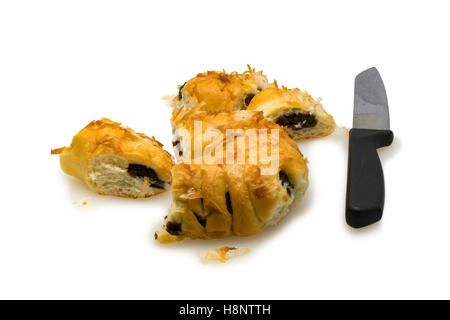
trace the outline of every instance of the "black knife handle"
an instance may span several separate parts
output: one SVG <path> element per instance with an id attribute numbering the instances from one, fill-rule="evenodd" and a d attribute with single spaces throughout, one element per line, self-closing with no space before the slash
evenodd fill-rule
<path id="1" fill-rule="evenodd" d="M 348 173 L 347 182 L 346 213 L 347 224 L 355 228 L 360 228 L 371 224 L 381 219 L 384 205 L 384 195 L 385 197 L 383 171 L 377 151 L 378 148 L 391 145 L 393 138 L 393 132 L 389 130 L 384 130 L 362 129 L 355 128 L 350 130 L 349 139 Z"/>

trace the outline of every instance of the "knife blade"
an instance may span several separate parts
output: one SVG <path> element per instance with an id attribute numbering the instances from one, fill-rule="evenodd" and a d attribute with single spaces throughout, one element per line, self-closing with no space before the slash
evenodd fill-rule
<path id="1" fill-rule="evenodd" d="M 357 75 L 355 79 L 354 111 L 353 128 L 378 129 L 384 129 L 389 130 L 390 128 L 389 114 L 387 97 L 383 81 L 377 69 L 374 67 L 364 71 Z"/>
<path id="2" fill-rule="evenodd" d="M 346 220 L 348 225 L 355 228 L 363 227 L 379 221 L 382 217 L 385 197 L 383 169 L 377 152 L 378 148 L 391 145 L 393 138 L 393 133 L 390 129 L 390 121 L 386 91 L 381 77 L 377 69 L 373 67 L 362 72 L 355 77 L 354 111 L 353 126 L 349 134 L 349 146 L 346 205 Z"/>

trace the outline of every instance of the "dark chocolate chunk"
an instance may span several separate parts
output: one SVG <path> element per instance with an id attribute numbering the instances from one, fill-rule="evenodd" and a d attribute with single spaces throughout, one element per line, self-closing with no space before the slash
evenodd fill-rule
<path id="1" fill-rule="evenodd" d="M 183 153 L 181 149 L 182 148 L 181 143 L 180 137 L 177 135 L 173 137 L 175 139 L 172 143 L 175 153 L 177 153 L 180 157 L 184 154 Z"/>
<path id="2" fill-rule="evenodd" d="M 203 217 L 196 213 L 194 213 L 199 223 L 204 227 L 206 226 L 206 218 Z"/>
<path id="3" fill-rule="evenodd" d="M 206 226 L 206 217 L 203 217 L 201 216 L 195 212 L 194 213 L 199 223 L 204 227 Z M 201 205 L 204 211 L 204 203 L 203 198 L 200 198 L 201 202 Z"/>
<path id="4" fill-rule="evenodd" d="M 136 177 L 144 179 L 146 177 L 148 177 L 151 186 L 156 188 L 163 189 L 165 188 L 165 184 L 164 181 L 160 180 L 157 175 L 155 171 L 152 169 L 143 165 L 135 164 L 130 164 L 128 168 L 128 172 L 132 177 Z"/>
<path id="5" fill-rule="evenodd" d="M 275 120 L 275 123 L 282 126 L 286 126 L 293 129 L 294 130 L 300 130 L 304 128 L 314 127 L 317 123 L 317 121 L 314 115 L 305 113 L 297 112 L 292 112 L 282 115 Z"/>
<path id="6" fill-rule="evenodd" d="M 248 106 L 253 98 L 254 98 L 255 94 L 248 94 L 245 99 L 244 102 L 246 107 L 247 106 Z"/>
<path id="7" fill-rule="evenodd" d="M 233 214 L 233 210 L 231 202 L 230 194 L 228 191 L 225 196 L 226 200 L 227 210 L 231 213 L 229 214 Z"/>
<path id="8" fill-rule="evenodd" d="M 289 121 L 287 117 L 284 115 L 282 115 L 278 117 L 275 122 L 279 125 L 282 126 L 287 126 L 289 125 Z"/>
<path id="9" fill-rule="evenodd" d="M 279 178 L 283 187 L 287 189 L 286 190 L 289 196 L 291 195 L 293 190 L 294 190 L 294 187 L 290 181 L 288 176 L 284 171 L 280 171 L 279 174 Z"/>
<path id="10" fill-rule="evenodd" d="M 186 81 L 184 84 L 180 86 L 178 96 L 178 100 L 181 100 L 182 98 L 182 90 L 186 84 Z"/>
<path id="11" fill-rule="evenodd" d="M 252 100 L 255 96 L 257 94 L 253 93 L 251 93 L 247 95 L 244 100 L 245 106 L 248 107 L 248 106 Z M 262 88 L 257 88 L 258 93 L 259 92 L 262 91 Z"/>
<path id="12" fill-rule="evenodd" d="M 168 222 L 166 225 L 166 230 L 169 234 L 174 235 L 179 235 L 181 231 L 181 225 L 180 223 L 172 222 Z"/>

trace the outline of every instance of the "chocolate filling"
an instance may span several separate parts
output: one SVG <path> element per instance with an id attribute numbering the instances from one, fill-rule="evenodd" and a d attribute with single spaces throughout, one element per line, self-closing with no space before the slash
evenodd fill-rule
<path id="1" fill-rule="evenodd" d="M 279 178 L 283 187 L 285 187 L 287 192 L 290 197 L 294 189 L 294 187 L 290 181 L 288 176 L 284 171 L 280 171 L 279 174 Z"/>
<path id="2" fill-rule="evenodd" d="M 155 171 L 152 169 L 142 165 L 136 164 L 130 164 L 127 170 L 129 174 L 133 177 L 143 178 L 148 177 L 151 186 L 155 188 L 164 189 L 165 187 L 165 183 L 161 180 L 158 177 Z"/>
<path id="3" fill-rule="evenodd" d="M 253 98 L 254 98 L 255 94 L 248 94 L 245 99 L 244 101 L 246 108 L 250 103 Z"/>
<path id="4" fill-rule="evenodd" d="M 180 86 L 178 96 L 178 100 L 181 100 L 182 98 L 182 90 L 186 84 L 186 81 L 184 84 Z"/>
<path id="5" fill-rule="evenodd" d="M 198 214 L 199 213 L 194 212 L 195 215 L 199 223 L 204 227 L 206 226 L 206 217 L 203 217 Z M 204 207 L 204 203 L 203 198 L 200 198 L 201 202 L 201 205 L 203 209 Z"/>
<path id="6" fill-rule="evenodd" d="M 174 235 L 179 235 L 181 231 L 181 224 L 179 223 L 172 222 L 168 222 L 166 225 L 166 230 L 169 234 Z"/>
<path id="7" fill-rule="evenodd" d="M 314 115 L 298 112 L 292 112 L 282 115 L 275 120 L 275 122 L 279 125 L 288 127 L 294 130 L 300 130 L 304 128 L 314 127 L 317 123 L 317 121 Z"/>
<path id="8" fill-rule="evenodd" d="M 203 217 L 196 213 L 194 213 L 199 223 L 204 227 L 206 226 L 206 218 Z"/>
<path id="9" fill-rule="evenodd" d="M 225 196 L 226 197 L 226 201 L 227 209 L 230 213 L 231 214 L 233 214 L 233 210 L 231 202 L 230 194 L 228 191 Z"/>
<path id="10" fill-rule="evenodd" d="M 248 106 L 252 100 L 258 92 L 261 92 L 262 90 L 262 88 L 257 88 L 257 93 L 250 93 L 245 97 L 244 101 L 245 107 L 249 107 Z"/>
<path id="11" fill-rule="evenodd" d="M 172 143 L 175 153 L 177 153 L 179 156 L 180 158 L 183 154 L 183 153 L 181 149 L 181 141 L 179 137 L 178 136 L 174 137 L 175 139 L 175 141 L 172 141 Z"/>

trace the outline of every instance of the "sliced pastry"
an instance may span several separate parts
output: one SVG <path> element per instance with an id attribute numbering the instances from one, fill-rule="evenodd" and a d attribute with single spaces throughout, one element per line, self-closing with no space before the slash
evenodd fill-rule
<path id="1" fill-rule="evenodd" d="M 83 181 L 94 191 L 100 194 L 136 198 L 148 197 L 162 192 L 170 187 L 171 179 L 171 169 L 173 165 L 173 158 L 154 137 L 150 138 L 143 134 L 132 130 L 108 119 L 104 118 L 97 121 L 93 121 L 73 137 L 71 146 L 52 150 L 50 154 L 60 154 L 60 166 L 64 172 L 78 178 Z"/>
<path id="2" fill-rule="evenodd" d="M 161 231 L 156 233 L 156 239 L 162 243 L 174 242 L 185 238 L 200 239 L 225 237 L 233 235 L 246 236 L 257 233 L 278 222 L 287 214 L 289 207 L 295 199 L 302 198 L 308 186 L 308 175 L 307 162 L 299 150 L 295 141 L 286 134 L 285 129 L 264 119 L 261 112 L 238 111 L 224 112 L 213 115 L 203 112 L 192 114 L 184 120 L 178 119 L 177 125 L 184 129 L 183 142 L 179 142 L 190 155 L 182 158 L 183 162 L 176 164 L 172 170 L 172 193 L 173 201 L 170 212 Z M 201 121 L 202 129 L 195 129 L 194 121 Z M 201 135 L 205 140 L 200 147 L 196 144 Z M 214 157 L 208 157 L 213 149 Z M 194 145 L 189 146 L 188 140 Z M 216 138 L 205 139 L 212 136 Z"/>
<path id="3" fill-rule="evenodd" d="M 179 87 L 178 95 L 174 96 L 171 101 L 171 105 L 174 110 L 189 109 L 195 106 L 200 106 L 201 109 L 208 112 L 232 111 L 245 109 L 256 94 L 270 85 L 265 75 L 260 71 L 256 71 L 248 66 L 248 70 L 243 73 L 234 72 L 230 73 L 215 71 L 209 71 L 199 74 Z"/>
<path id="4" fill-rule="evenodd" d="M 326 136 L 332 133 L 335 129 L 335 123 L 333 117 L 326 112 L 320 102 L 315 100 L 305 91 L 298 89 L 288 89 L 284 87 L 280 88 L 276 86 L 263 90 L 254 97 L 246 110 L 251 110 L 262 111 L 266 119 L 286 128 L 288 135 L 297 140 Z"/>

